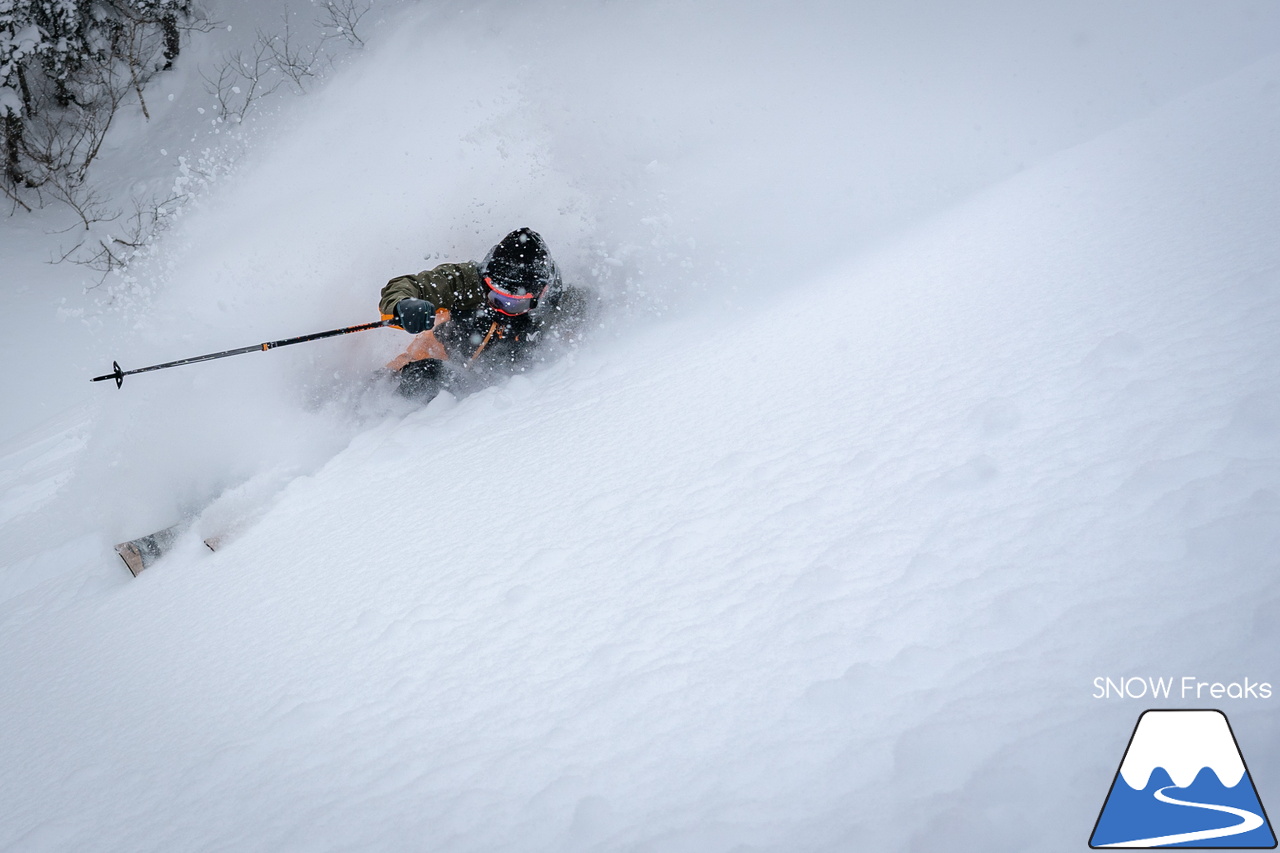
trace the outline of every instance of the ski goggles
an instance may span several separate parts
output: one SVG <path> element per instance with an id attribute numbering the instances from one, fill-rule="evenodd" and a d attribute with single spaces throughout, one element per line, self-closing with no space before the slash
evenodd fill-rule
<path id="1" fill-rule="evenodd" d="M 487 298 L 488 303 L 495 311 L 506 316 L 517 316 L 525 314 L 537 306 L 538 300 L 547 290 L 545 285 L 539 293 L 514 294 L 508 291 L 499 283 L 494 281 L 491 277 L 485 276 L 483 280 L 488 289 Z"/>

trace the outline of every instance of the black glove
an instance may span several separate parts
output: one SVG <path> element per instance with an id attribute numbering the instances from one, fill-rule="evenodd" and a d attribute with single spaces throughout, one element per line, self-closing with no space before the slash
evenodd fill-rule
<path id="1" fill-rule="evenodd" d="M 395 317 L 399 325 L 407 332 L 416 335 L 433 327 L 436 307 L 426 300 L 414 298 L 407 298 L 399 301 L 395 306 Z"/>

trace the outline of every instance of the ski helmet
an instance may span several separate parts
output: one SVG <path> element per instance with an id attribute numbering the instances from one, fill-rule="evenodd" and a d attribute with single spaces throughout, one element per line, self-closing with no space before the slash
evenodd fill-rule
<path id="1" fill-rule="evenodd" d="M 541 236 L 529 228 L 522 228 L 508 234 L 491 249 L 480 266 L 481 277 L 488 289 L 487 297 L 490 306 L 500 313 L 510 316 L 523 314 L 537 307 L 538 300 L 545 297 L 549 290 L 559 282 L 559 273 Z"/>

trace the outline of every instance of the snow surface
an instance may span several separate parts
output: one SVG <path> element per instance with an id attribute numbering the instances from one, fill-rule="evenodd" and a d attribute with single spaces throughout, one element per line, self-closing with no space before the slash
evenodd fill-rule
<path id="1" fill-rule="evenodd" d="M 378 286 L 393 274 L 477 254 L 518 224 L 542 230 L 571 277 L 597 283 L 617 307 L 581 350 L 482 393 L 417 409 L 357 388 L 405 339 L 390 330 L 130 378 L 9 442 L 0 457 L 5 564 L 0 599 L 0 848 L 18 850 L 1060 850 L 1084 846 L 1140 705 L 1091 699 L 1094 676 L 1154 673 L 1275 681 L 1280 530 L 1280 69 L 1272 6 L 1176 4 L 1050 7 L 911 5 L 896 13 L 822 4 L 705 5 L 639 4 L 407 7 L 318 93 L 283 107 L 233 171 L 189 209 L 133 284 L 57 364 L 81 375 L 370 320 Z M 1228 707 L 1264 804 L 1280 790 L 1268 701 Z M 186 509 L 196 518 L 174 553 L 133 580 L 109 546 L 171 522 Z M 525 464 L 500 465 L 492 448 L 530 447 Z M 228 543 L 211 555 L 199 537 L 229 531 Z"/>

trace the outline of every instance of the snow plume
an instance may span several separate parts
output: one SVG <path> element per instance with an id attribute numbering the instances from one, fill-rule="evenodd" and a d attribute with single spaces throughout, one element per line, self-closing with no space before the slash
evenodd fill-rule
<path id="1" fill-rule="evenodd" d="M 276 247 L 287 259 L 338 256 L 377 270 L 481 252 L 504 232 L 522 222 L 543 231 L 569 271 L 663 308 L 708 285 L 771 291 L 794 278 L 796 265 L 832 267 L 906 221 L 951 203 L 1064 147 L 1079 143 L 1187 89 L 1239 67 L 1269 51 L 1266 3 L 1234 3 L 1208 12 L 1193 2 L 1124 5 L 1098 2 L 1034 8 L 1004 3 L 956 4 L 919 0 L 874 10 L 819 0 L 787 4 L 655 0 L 624 4 L 487 3 L 401 10 L 326 92 L 283 108 L 275 139 L 267 137 L 252 158 L 256 191 L 266 206 L 242 208 L 235 234 L 259 233 L 274 210 L 289 218 L 301 215 L 299 203 L 319 204 L 289 246 Z M 223 238 L 220 258 L 234 264 L 238 238 Z"/>
<path id="2" fill-rule="evenodd" d="M 580 7 L 543 3 L 404 10 L 369 49 L 318 93 L 285 107 L 231 180 L 210 191 L 165 239 L 140 286 L 142 316 L 107 347 L 126 368 L 374 319 L 376 292 L 389 277 L 449 260 L 477 258 L 509 229 L 527 224 L 544 233 L 569 280 L 592 284 L 632 317 L 668 309 L 729 312 L 807 281 L 807 271 L 835 265 L 893 225 L 946 204 L 1054 149 L 1070 145 L 1262 49 L 1236 37 L 1232 16 L 1254 9 L 1246 5 L 1178 27 L 1166 3 L 1157 16 L 1096 3 L 1034 12 L 992 3 L 961 12 L 948 3 L 918 2 L 888 11 L 825 3 L 649 3 Z M 305 400 L 344 391 L 392 354 L 404 336 L 389 330 L 130 379 L 97 440 L 131 486 L 151 494 L 199 493 L 265 465 L 322 459 L 352 431 Z"/>

